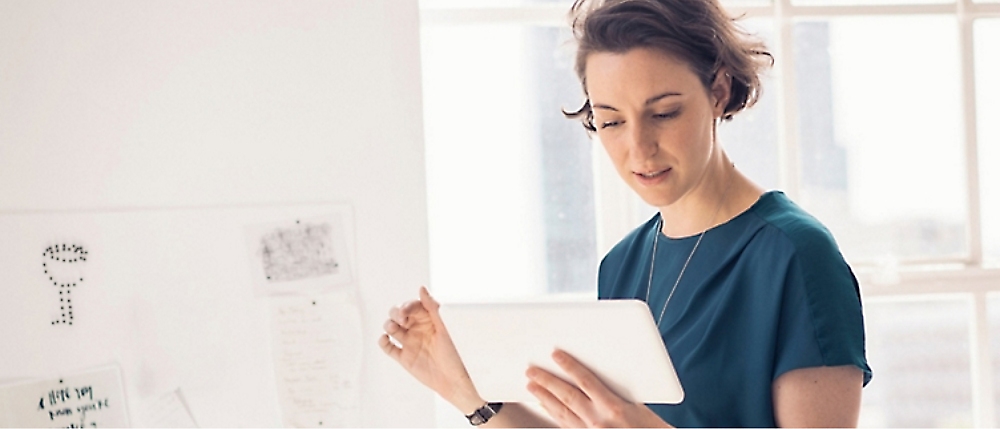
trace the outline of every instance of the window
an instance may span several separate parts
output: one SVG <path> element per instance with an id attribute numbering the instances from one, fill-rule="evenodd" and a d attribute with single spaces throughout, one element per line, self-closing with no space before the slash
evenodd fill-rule
<path id="1" fill-rule="evenodd" d="M 872 365 L 875 378 L 863 391 L 860 427 L 970 427 L 973 420 L 971 363 L 970 346 L 971 342 L 968 316 L 971 312 L 971 300 L 961 296 L 932 297 L 924 296 L 911 298 L 882 297 L 865 301 L 868 358 Z"/>
<path id="2" fill-rule="evenodd" d="M 794 24 L 794 34 L 801 163 L 801 202 L 834 233 L 848 259 L 855 262 L 886 263 L 926 260 L 964 260 L 967 256 L 967 202 L 961 112 L 961 85 L 957 27 L 955 17 L 937 15 L 834 17 L 820 20 L 800 20 Z"/>
<path id="3" fill-rule="evenodd" d="M 1000 267 L 1000 170 L 994 167 L 1000 165 L 1000 123 L 994 119 L 1000 117 L 1000 82 L 995 77 L 1000 75 L 1000 18 L 976 20 L 974 27 L 976 79 L 979 173 L 981 177 L 980 182 L 980 204 L 982 209 L 984 258 L 987 266 Z"/>
<path id="4" fill-rule="evenodd" d="M 776 55 L 777 65 L 766 75 L 760 104 L 720 127 L 720 140 L 739 167 L 763 187 L 782 189 L 832 230 L 861 282 L 866 315 L 869 359 L 876 376 L 863 395 L 862 426 L 995 426 L 1000 418 L 1000 174 L 1000 80 L 1000 0 L 722 0 L 746 29 L 761 36 Z M 577 122 L 565 120 L 558 110 L 577 108 L 583 97 L 572 69 L 573 53 L 565 18 L 571 0 L 422 0 L 422 37 L 432 277 L 435 294 L 446 300 L 492 299 L 566 292 L 593 296 L 597 261 L 618 239 L 654 213 L 623 185 L 599 146 L 589 140 Z"/>
<path id="5" fill-rule="evenodd" d="M 564 44 L 569 37 L 568 30 L 547 26 L 500 23 L 487 25 L 425 26 L 422 31 L 428 179 L 433 281 L 449 299 L 472 299 L 530 295 L 553 292 L 593 292 L 597 260 L 592 144 L 579 123 L 565 119 L 559 109 L 576 109 L 582 101 L 579 86 L 572 70 L 572 53 Z"/>

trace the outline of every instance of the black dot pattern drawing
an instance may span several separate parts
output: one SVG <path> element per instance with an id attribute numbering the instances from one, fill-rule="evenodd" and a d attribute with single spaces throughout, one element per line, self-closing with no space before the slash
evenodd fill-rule
<path id="1" fill-rule="evenodd" d="M 339 265 L 334 255 L 332 227 L 329 223 L 303 223 L 297 220 L 295 225 L 288 228 L 278 228 L 261 236 L 257 253 L 260 257 L 266 278 L 269 282 L 292 281 L 335 274 L 339 271 Z"/>
<path id="2" fill-rule="evenodd" d="M 82 265 L 87 261 L 88 253 L 83 247 L 75 244 L 62 243 L 47 247 L 43 253 L 43 259 L 42 266 L 45 277 L 58 290 L 60 318 L 51 322 L 52 325 L 72 325 L 74 319 L 72 293 L 84 280 L 82 273 Z"/>

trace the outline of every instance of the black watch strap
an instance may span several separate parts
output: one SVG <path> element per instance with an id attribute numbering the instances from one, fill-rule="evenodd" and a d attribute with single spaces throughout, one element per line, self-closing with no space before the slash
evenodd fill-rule
<path id="1" fill-rule="evenodd" d="M 466 416 L 469 420 L 470 424 L 477 426 L 484 424 L 490 420 L 495 415 L 499 412 L 503 405 L 503 403 L 496 402 L 494 403 L 487 403 L 475 411 L 471 414 Z"/>

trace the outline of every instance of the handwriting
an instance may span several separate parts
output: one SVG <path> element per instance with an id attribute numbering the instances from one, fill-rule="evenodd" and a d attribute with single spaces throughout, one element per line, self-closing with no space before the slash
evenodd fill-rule
<path id="1" fill-rule="evenodd" d="M 77 388 L 63 388 L 50 390 L 47 395 L 42 397 L 39 402 L 39 409 L 44 411 L 45 407 L 46 399 L 51 407 L 74 399 L 79 400 L 86 398 L 89 400 L 93 400 L 93 386 L 85 386 Z"/>
<path id="2" fill-rule="evenodd" d="M 69 387 L 53 389 L 39 399 L 38 411 L 46 411 L 50 421 L 55 421 L 57 418 L 79 416 L 80 423 L 71 423 L 68 428 L 97 427 L 97 423 L 92 421 L 88 425 L 86 421 L 87 413 L 110 408 L 110 398 L 94 400 L 94 386 L 86 385 L 73 388 Z M 79 401 L 88 401 L 82 404 L 76 405 Z"/>

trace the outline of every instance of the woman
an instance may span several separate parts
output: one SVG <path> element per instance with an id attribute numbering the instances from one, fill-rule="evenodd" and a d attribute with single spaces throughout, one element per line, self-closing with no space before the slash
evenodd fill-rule
<path id="1" fill-rule="evenodd" d="M 492 427 L 593 426 L 856 426 L 862 387 L 872 377 L 864 355 L 864 335 L 860 297 L 855 277 L 826 229 L 779 192 L 766 192 L 736 169 L 715 137 L 718 124 L 755 103 L 760 90 L 758 71 L 770 63 L 770 53 L 739 31 L 714 0 L 577 0 L 571 11 L 578 48 L 576 70 L 588 100 L 580 110 L 566 115 L 582 119 L 586 128 L 601 141 L 622 179 L 659 213 L 620 241 L 603 259 L 599 273 L 599 299 L 643 299 L 648 303 L 685 390 L 685 401 L 676 405 L 647 405 L 624 402 L 570 355 L 557 351 L 552 356 L 574 381 L 568 383 L 537 367 L 528 368 L 526 384 L 550 416 L 540 416 L 520 404 L 492 404 L 478 396 L 438 314 L 438 305 L 422 287 L 419 300 L 392 309 L 379 345 L 405 369 L 476 422 Z"/>

